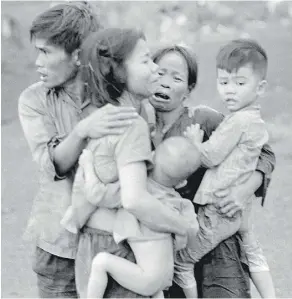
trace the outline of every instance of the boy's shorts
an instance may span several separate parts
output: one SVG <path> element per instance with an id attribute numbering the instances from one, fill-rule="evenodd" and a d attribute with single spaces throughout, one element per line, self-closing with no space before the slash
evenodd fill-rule
<path id="1" fill-rule="evenodd" d="M 193 275 L 194 269 L 194 264 L 196 263 L 225 239 L 233 235 L 239 229 L 241 220 L 240 214 L 233 218 L 228 218 L 219 213 L 217 209 L 212 205 L 207 205 L 199 207 L 197 217 L 199 224 L 199 231 L 192 236 L 188 236 L 191 240 L 188 244 L 186 248 L 177 252 L 175 257 L 174 278 L 174 282 L 182 288 L 186 289 L 195 287 L 196 283 Z"/>
<path id="2" fill-rule="evenodd" d="M 37 283 L 39 295 L 40 298 L 78 298 L 77 293 L 75 281 L 75 259 L 69 259 L 57 256 L 45 251 L 37 246 L 33 264 L 33 269 L 37 276 Z"/>
<path id="3" fill-rule="evenodd" d="M 251 298 L 250 289 L 250 279 L 247 259 L 243 247 L 242 241 L 240 236 L 238 233 L 222 242 L 214 249 L 200 260 L 195 266 L 195 275 L 197 283 L 199 298 Z M 165 292 L 165 298 L 185 298 L 181 288 L 178 285 L 174 284 L 169 291 Z"/>

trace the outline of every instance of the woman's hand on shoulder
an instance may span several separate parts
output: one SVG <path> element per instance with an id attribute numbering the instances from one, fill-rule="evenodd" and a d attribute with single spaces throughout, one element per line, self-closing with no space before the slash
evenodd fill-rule
<path id="1" fill-rule="evenodd" d="M 91 114 L 80 122 L 77 126 L 77 133 L 82 139 L 89 138 L 98 138 L 102 137 L 106 135 L 119 135 L 124 133 L 125 129 L 129 127 L 132 123 L 138 116 L 135 107 L 119 107 L 109 104 L 108 104 L 101 108 L 98 108 Z"/>

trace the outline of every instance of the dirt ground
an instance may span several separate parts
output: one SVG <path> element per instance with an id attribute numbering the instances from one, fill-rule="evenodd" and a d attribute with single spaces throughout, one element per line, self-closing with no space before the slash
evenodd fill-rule
<path id="1" fill-rule="evenodd" d="M 31 18 L 47 4 L 36 4 L 9 2 L 2 4 L 2 15 L 6 13 L 15 15 L 18 20 L 24 15 L 22 22 L 22 30 L 25 43 L 23 48 L 18 48 L 9 41 L 2 40 L 2 88 L 1 93 L 2 117 L 1 122 L 2 144 L 1 148 L 2 172 L 2 235 L 1 268 L 2 298 L 14 298 L 37 297 L 35 277 L 31 269 L 31 258 L 34 249 L 32 244 L 23 240 L 22 237 L 29 215 L 34 195 L 37 188 L 37 168 L 33 163 L 17 117 L 17 100 L 20 93 L 25 87 L 37 80 L 33 66 L 34 50 L 29 44 L 27 30 Z M 277 24 L 272 24 L 261 31 L 251 29 L 253 36 L 259 40 L 267 50 L 269 57 L 269 88 L 267 94 L 262 103 L 263 111 L 263 117 L 267 122 L 271 138 L 270 142 L 277 157 L 277 163 L 264 207 L 260 207 L 260 200 L 255 201 L 253 216 L 256 231 L 265 253 L 269 262 L 278 297 L 292 297 L 291 279 L 292 275 L 292 257 L 291 253 L 292 241 L 292 223 L 291 219 L 292 211 L 292 136 L 291 125 L 292 105 L 291 101 L 292 91 L 291 79 L 292 75 L 292 32 L 285 29 Z M 216 96 L 214 80 L 215 76 L 214 67 L 215 55 L 222 41 L 197 44 L 195 48 L 199 63 L 199 84 L 190 102 L 192 105 L 205 104 L 224 111 Z M 253 287 L 253 297 L 258 296 Z"/>

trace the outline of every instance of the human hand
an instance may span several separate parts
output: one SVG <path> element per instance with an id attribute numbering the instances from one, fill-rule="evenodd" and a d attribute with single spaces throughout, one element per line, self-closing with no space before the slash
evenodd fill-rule
<path id="1" fill-rule="evenodd" d="M 184 136 L 190 140 L 195 144 L 201 144 L 203 140 L 204 132 L 204 131 L 200 129 L 200 125 L 198 124 L 192 124 L 191 126 L 187 127 L 185 133 L 184 131 Z"/>
<path id="2" fill-rule="evenodd" d="M 198 106 L 187 106 L 188 114 L 189 118 L 192 118 L 195 114 L 196 109 L 197 111 Z"/>
<path id="3" fill-rule="evenodd" d="M 79 165 L 83 167 L 84 167 L 89 164 L 93 165 L 93 158 L 94 160 L 93 153 L 91 151 L 87 149 L 83 149 L 83 150 L 79 158 Z"/>
<path id="4" fill-rule="evenodd" d="M 81 121 L 79 123 L 77 126 L 77 132 L 80 137 L 84 139 L 88 137 L 91 138 L 99 138 L 106 135 L 118 135 L 124 133 L 125 129 L 129 127 L 132 123 L 138 116 L 135 107 L 119 107 L 109 104 L 108 104 L 103 107 L 98 109 Z"/>
<path id="5" fill-rule="evenodd" d="M 191 118 L 195 116 L 196 111 L 202 109 L 204 109 L 208 106 L 202 105 L 199 105 L 195 106 L 186 106 L 188 111 L 188 115 L 190 119 Z"/>
<path id="6" fill-rule="evenodd" d="M 220 213 L 227 217 L 231 218 L 235 216 L 236 213 L 238 213 L 242 212 L 244 208 L 244 204 L 239 198 L 238 194 L 242 194 L 238 192 L 238 186 L 235 187 L 237 188 L 229 188 L 220 190 L 216 192 L 214 192 L 215 198 L 216 196 L 218 200 L 215 201 L 214 206 L 221 211 L 220 212 Z"/>

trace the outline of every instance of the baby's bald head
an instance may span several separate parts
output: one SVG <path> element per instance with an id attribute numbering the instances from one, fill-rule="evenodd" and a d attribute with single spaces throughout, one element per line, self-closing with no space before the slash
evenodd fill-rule
<path id="1" fill-rule="evenodd" d="M 161 172 L 171 179 L 177 179 L 179 182 L 184 180 L 197 170 L 201 164 L 199 151 L 196 148 L 191 142 L 191 141 L 184 137 L 176 136 L 178 137 L 172 137 L 165 140 L 157 147 L 155 151 L 154 162 L 155 168 L 158 167 Z"/>

